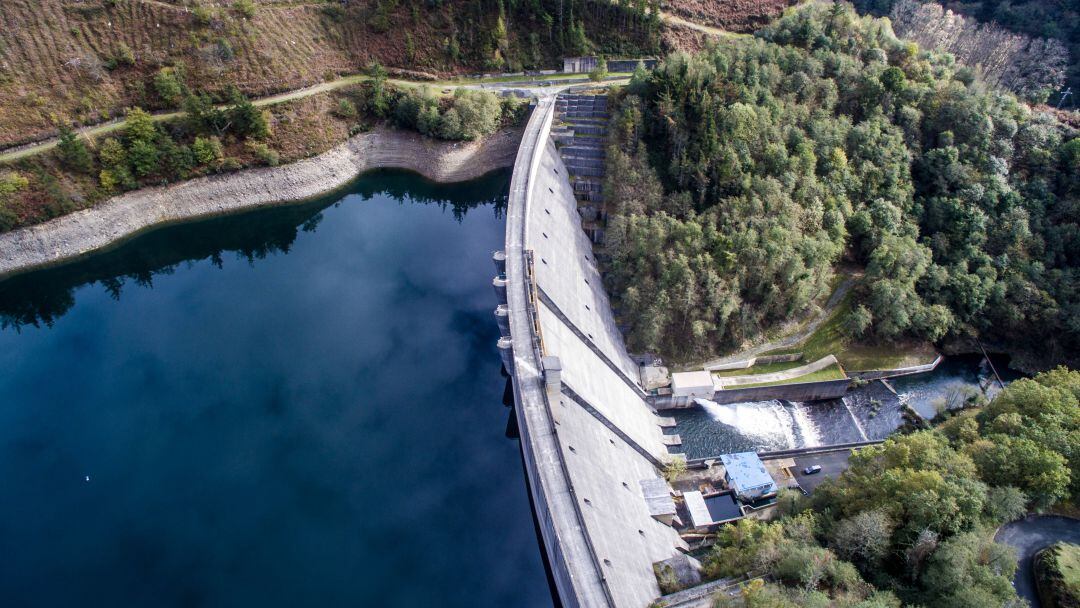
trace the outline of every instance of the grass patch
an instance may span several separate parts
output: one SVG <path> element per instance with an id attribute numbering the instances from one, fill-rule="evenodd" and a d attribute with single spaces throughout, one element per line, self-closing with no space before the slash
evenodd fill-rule
<path id="1" fill-rule="evenodd" d="M 714 371 L 713 374 L 719 377 L 734 377 L 748 375 L 764 374 L 782 371 L 808 364 L 805 357 L 796 361 L 759 364 L 743 369 L 724 370 L 720 371 Z"/>
<path id="2" fill-rule="evenodd" d="M 790 379 L 759 383 L 745 384 L 735 386 L 727 387 L 729 389 L 737 389 L 803 383 L 846 379 L 847 377 L 838 365 L 834 364 L 826 368 Z"/>
<path id="3" fill-rule="evenodd" d="M 1068 543 L 1058 543 L 1036 554 L 1034 562 L 1035 575 L 1040 597 L 1044 606 L 1051 608 L 1064 608 L 1080 605 L 1080 545 Z"/>
<path id="4" fill-rule="evenodd" d="M 1074 597 L 1080 598 L 1080 545 L 1072 544 L 1063 544 L 1058 555 L 1058 566 L 1064 580 L 1066 586 Z"/>
<path id="5" fill-rule="evenodd" d="M 923 343 L 879 344 L 849 343 L 844 328 L 844 322 L 851 313 L 855 296 L 849 291 L 826 320 L 801 344 L 793 347 L 766 352 L 762 355 L 784 354 L 802 352 L 805 361 L 815 361 L 832 353 L 847 370 L 868 370 L 896 368 L 931 363 L 937 355 L 931 344 Z"/>

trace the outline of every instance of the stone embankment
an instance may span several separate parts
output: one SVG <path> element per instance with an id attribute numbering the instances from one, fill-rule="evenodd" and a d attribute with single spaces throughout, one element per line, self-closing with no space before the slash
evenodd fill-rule
<path id="1" fill-rule="evenodd" d="M 29 270 L 62 263 L 115 245 L 139 233 L 162 225 L 227 214 L 255 208 L 301 201 L 322 195 L 347 185 L 364 171 L 380 168 L 397 168 L 415 171 L 432 180 L 450 182 L 473 179 L 493 170 L 513 166 L 522 133 L 520 129 L 504 130 L 480 142 L 439 142 L 414 133 L 385 129 L 378 129 L 356 136 L 323 154 L 281 167 L 251 169 L 230 174 L 200 178 L 168 186 L 138 190 L 115 197 L 94 207 L 63 216 L 42 224 L 0 234 L 0 278 Z"/>

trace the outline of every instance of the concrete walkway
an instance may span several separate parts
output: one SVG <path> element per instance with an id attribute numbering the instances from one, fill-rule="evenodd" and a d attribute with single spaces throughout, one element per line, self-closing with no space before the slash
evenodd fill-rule
<path id="1" fill-rule="evenodd" d="M 805 365 L 781 371 L 763 374 L 722 377 L 714 377 L 714 384 L 717 389 L 730 388 L 746 385 L 778 382 L 790 380 L 825 369 L 838 363 L 836 357 L 830 354 L 818 360 Z"/>
<path id="2" fill-rule="evenodd" d="M 1060 541 L 1080 544 L 1080 520 L 1059 516 L 1042 516 L 1032 515 L 1020 520 L 1002 526 L 995 537 L 995 541 L 1017 548 L 1019 564 L 1014 580 L 1014 586 L 1020 596 L 1028 601 L 1033 608 L 1042 606 L 1038 596 L 1032 567 L 1034 555 L 1042 549 Z"/>

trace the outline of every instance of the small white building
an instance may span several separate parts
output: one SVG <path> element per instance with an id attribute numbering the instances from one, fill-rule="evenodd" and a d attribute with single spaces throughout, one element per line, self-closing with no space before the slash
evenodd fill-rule
<path id="1" fill-rule="evenodd" d="M 672 374 L 672 397 L 679 401 L 697 398 L 711 399 L 715 391 L 711 372 L 705 371 L 695 371 L 691 372 L 680 372 Z"/>

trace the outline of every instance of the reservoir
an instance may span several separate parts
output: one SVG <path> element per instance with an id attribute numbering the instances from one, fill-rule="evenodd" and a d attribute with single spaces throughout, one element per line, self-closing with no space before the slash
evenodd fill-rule
<path id="1" fill-rule="evenodd" d="M 551 606 L 551 600 L 536 538 L 517 443 L 506 438 L 491 276 L 491 252 L 502 247 L 509 171 L 464 184 L 439 186 L 407 172 L 365 174 L 346 191 L 322 200 L 160 229 L 84 261 L 0 282 L 0 596 L 6 606 Z"/>

